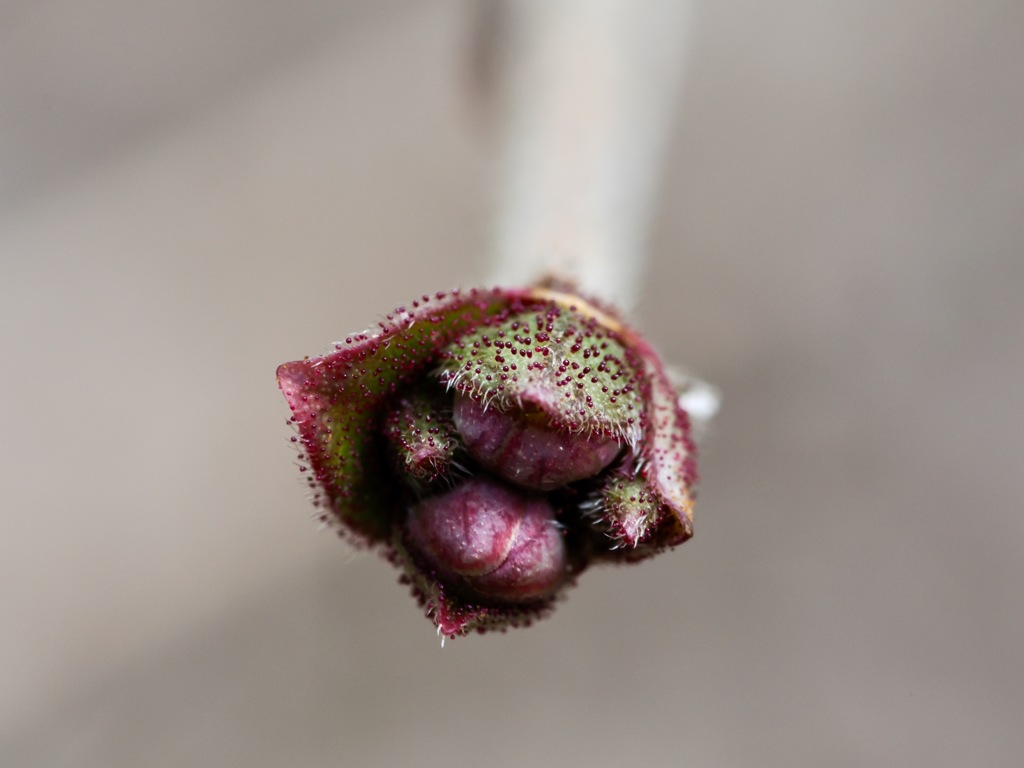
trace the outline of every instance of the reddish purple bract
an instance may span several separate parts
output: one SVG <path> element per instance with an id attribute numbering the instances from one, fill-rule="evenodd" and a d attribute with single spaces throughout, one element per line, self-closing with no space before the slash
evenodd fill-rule
<path id="1" fill-rule="evenodd" d="M 421 604 L 445 637 L 525 625 L 549 612 L 558 598 L 588 565 L 601 562 L 633 562 L 684 542 L 692 533 L 692 502 L 696 471 L 688 421 L 660 360 L 645 340 L 609 311 L 561 289 L 537 288 L 428 295 L 388 316 L 377 331 L 351 337 L 329 354 L 288 363 L 278 369 L 278 381 L 292 409 L 302 448 L 301 456 L 320 516 L 358 545 L 375 546 L 399 568 Z"/>

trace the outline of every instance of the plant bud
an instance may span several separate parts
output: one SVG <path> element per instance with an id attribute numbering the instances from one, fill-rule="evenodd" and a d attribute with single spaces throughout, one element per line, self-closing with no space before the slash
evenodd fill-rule
<path id="1" fill-rule="evenodd" d="M 612 312 L 551 282 L 540 286 L 427 294 L 387 315 L 374 330 L 349 336 L 329 353 L 284 363 L 276 373 L 291 410 L 299 459 L 320 518 L 358 546 L 374 547 L 399 569 L 417 601 L 444 638 L 524 626 L 550 613 L 564 589 L 587 567 L 604 562 L 631 563 L 683 543 L 692 535 L 696 464 L 688 414 L 659 356 L 647 341 Z M 450 471 L 462 459 L 472 460 L 473 477 Z M 455 487 L 438 494 L 438 480 Z"/>
<path id="2" fill-rule="evenodd" d="M 468 395 L 457 394 L 454 406 L 454 422 L 470 455 L 485 467 L 516 485 L 540 491 L 546 491 L 596 475 L 614 459 L 622 447 L 617 439 L 578 432 L 566 432 L 555 428 L 546 414 L 534 405 L 519 409 L 502 410 L 495 406 L 485 407 Z"/>
<path id="3" fill-rule="evenodd" d="M 488 600 L 515 603 L 542 600 L 551 596 L 563 582 L 567 573 L 566 549 L 553 509 L 544 497 L 524 493 L 487 478 L 472 478 L 446 493 L 426 499 L 410 509 L 407 522 L 407 532 L 413 547 L 435 571 L 439 580 L 457 588 L 461 586 Z"/>
<path id="4" fill-rule="evenodd" d="M 417 483 L 429 484 L 448 474 L 455 454 L 459 447 L 459 437 L 452 419 L 452 407 L 445 403 L 440 394 L 431 387 L 418 389 L 398 399 L 385 421 L 383 432 L 397 461 L 398 467 L 408 480 Z"/>
<path id="5" fill-rule="evenodd" d="M 641 391 L 641 363 L 623 344 L 615 328 L 581 312 L 576 306 L 565 307 L 554 302 L 507 316 L 471 329 L 443 349 L 440 371 L 441 381 L 459 392 L 500 411 L 540 412 L 546 415 L 548 424 L 562 433 L 612 439 L 635 446 L 641 438 L 645 412 Z"/>

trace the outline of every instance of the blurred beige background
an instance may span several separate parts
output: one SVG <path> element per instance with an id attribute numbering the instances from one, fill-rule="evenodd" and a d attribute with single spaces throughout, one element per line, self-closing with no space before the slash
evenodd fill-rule
<path id="1" fill-rule="evenodd" d="M 0 766 L 359 766 L 368 765 L 1019 766 L 1024 758 L 1024 407 L 1024 5 L 1017 0 L 699 1 L 693 42 L 639 318 L 667 357 L 721 385 L 726 406 L 704 453 L 696 538 L 674 554 L 637 568 L 589 572 L 551 619 L 528 631 L 459 640 L 443 649 L 390 568 L 316 530 L 288 441 L 287 410 L 272 377 L 277 363 L 315 352 L 422 292 L 486 281 L 492 145 L 465 95 L 474 5 L 471 1 L 242 3 L 232 0 L 0 2 L 0 452 Z"/>

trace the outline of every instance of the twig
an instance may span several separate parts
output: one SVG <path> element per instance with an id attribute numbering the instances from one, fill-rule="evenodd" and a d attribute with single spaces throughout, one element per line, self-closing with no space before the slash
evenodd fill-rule
<path id="1" fill-rule="evenodd" d="M 674 0 L 518 0 L 509 6 L 510 38 L 503 122 L 505 132 L 495 246 L 496 280 L 499 284 L 525 283 L 551 273 L 572 280 L 583 291 L 628 309 L 637 302 L 645 264 L 647 231 L 659 183 L 688 37 L 688 1 Z"/>

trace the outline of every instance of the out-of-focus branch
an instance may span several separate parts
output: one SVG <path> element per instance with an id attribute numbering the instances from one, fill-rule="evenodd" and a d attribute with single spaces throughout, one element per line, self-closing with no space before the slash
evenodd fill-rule
<path id="1" fill-rule="evenodd" d="M 525 283 L 550 273 L 573 280 L 583 291 L 627 308 L 636 302 L 642 281 L 648 227 L 658 187 L 688 41 L 688 0 L 514 0 L 507 8 L 506 80 L 502 110 L 503 150 L 495 241 L 496 281 L 501 284 Z"/>

